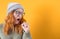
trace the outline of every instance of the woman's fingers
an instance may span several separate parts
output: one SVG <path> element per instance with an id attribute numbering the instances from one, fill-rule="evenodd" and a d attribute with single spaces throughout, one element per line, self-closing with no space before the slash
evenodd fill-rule
<path id="1" fill-rule="evenodd" d="M 26 33 L 27 32 L 29 31 L 29 27 L 28 23 L 24 22 L 23 24 L 22 22 L 22 27 Z"/>

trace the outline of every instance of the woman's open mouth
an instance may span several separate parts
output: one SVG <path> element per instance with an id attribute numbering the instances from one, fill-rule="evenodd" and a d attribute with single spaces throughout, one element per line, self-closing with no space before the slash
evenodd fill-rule
<path id="1" fill-rule="evenodd" d="M 21 19 L 16 19 L 19 21 Z"/>

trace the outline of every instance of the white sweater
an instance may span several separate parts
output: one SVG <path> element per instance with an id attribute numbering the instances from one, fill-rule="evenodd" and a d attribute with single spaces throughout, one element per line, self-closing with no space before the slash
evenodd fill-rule
<path id="1" fill-rule="evenodd" d="M 5 36 L 7 35 L 4 35 L 3 31 L 2 33 L 3 25 L 5 24 L 0 24 L 0 39 L 21 39 L 21 35 L 14 32 L 9 35 Z M 22 39 L 32 39 L 30 33 L 31 32 L 27 33 L 23 32 L 23 34 Z"/>

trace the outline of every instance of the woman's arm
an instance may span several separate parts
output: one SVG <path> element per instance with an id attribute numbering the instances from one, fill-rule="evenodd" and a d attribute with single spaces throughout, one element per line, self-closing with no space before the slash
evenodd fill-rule
<path id="1" fill-rule="evenodd" d="M 5 36 L 3 32 L 3 28 L 4 24 L 0 24 L 0 39 L 10 39 L 10 36 Z"/>
<path id="2" fill-rule="evenodd" d="M 23 34 L 23 39 L 33 39 L 31 38 L 30 29 L 29 24 L 27 22 L 23 22 L 25 23 L 22 23 L 22 27 L 24 31 Z"/>
<path id="3" fill-rule="evenodd" d="M 25 31 L 23 34 L 23 38 L 21 39 L 32 39 L 30 32 L 26 33 Z"/>

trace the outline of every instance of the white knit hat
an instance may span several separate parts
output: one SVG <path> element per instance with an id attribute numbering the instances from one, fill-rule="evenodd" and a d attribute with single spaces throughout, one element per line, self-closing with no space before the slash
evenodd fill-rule
<path id="1" fill-rule="evenodd" d="M 15 2 L 11 2 L 13 3 L 8 4 L 7 13 L 8 14 L 12 11 L 19 8 L 23 10 L 24 12 L 23 6 L 22 8 L 21 4 Z"/>

